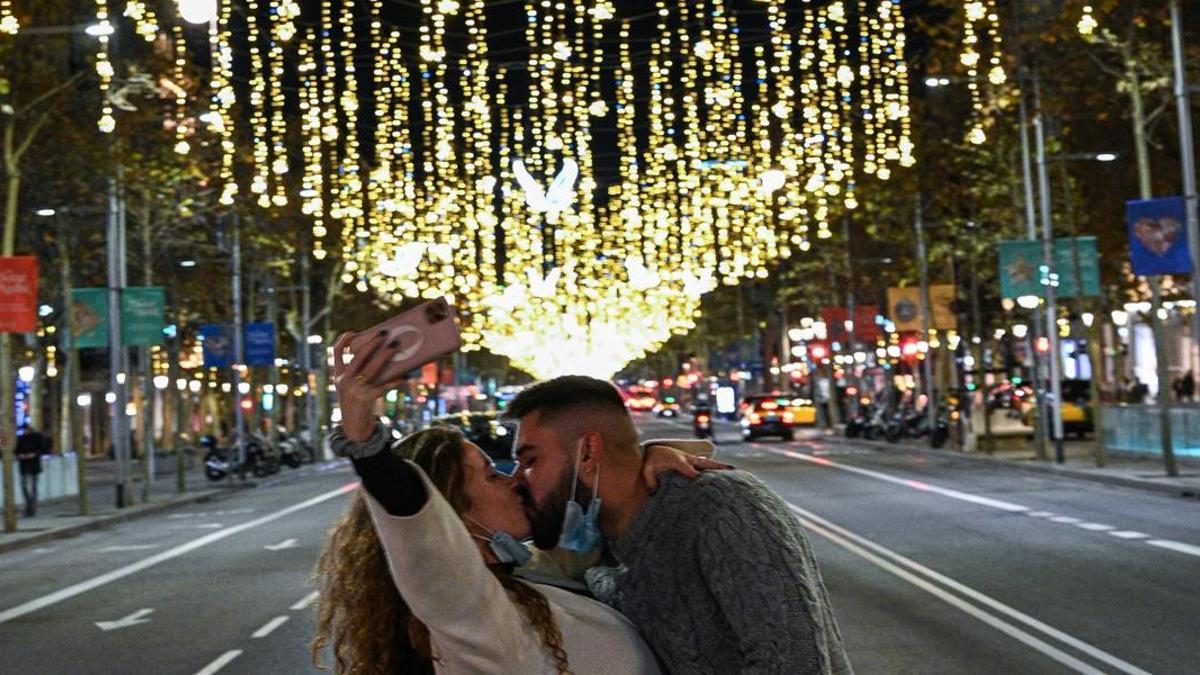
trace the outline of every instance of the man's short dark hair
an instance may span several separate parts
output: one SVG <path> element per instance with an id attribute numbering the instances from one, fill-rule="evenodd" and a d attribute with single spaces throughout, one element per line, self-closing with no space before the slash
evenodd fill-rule
<path id="1" fill-rule="evenodd" d="M 626 412 L 624 401 L 618 389 L 610 382 L 586 376 L 576 375 L 566 375 L 537 383 L 521 391 L 509 404 L 503 414 L 504 419 L 519 420 L 534 412 L 539 412 L 545 417 L 567 409 L 579 407 L 596 407 L 609 408 L 615 411 Z"/>

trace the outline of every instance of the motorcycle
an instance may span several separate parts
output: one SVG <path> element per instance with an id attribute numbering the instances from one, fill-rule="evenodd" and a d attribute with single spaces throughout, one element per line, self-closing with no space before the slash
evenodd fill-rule
<path id="1" fill-rule="evenodd" d="M 303 440 L 297 435 L 289 434 L 285 428 L 279 427 L 276 432 L 276 443 L 282 463 L 290 468 L 299 468 L 304 460 L 304 452 L 305 450 Z"/>
<path id="2" fill-rule="evenodd" d="M 693 432 L 697 438 L 706 439 L 713 439 L 713 433 L 712 418 L 710 410 L 703 408 L 699 408 L 695 410 L 693 420 Z"/>
<path id="3" fill-rule="evenodd" d="M 237 447 L 224 448 L 219 446 L 215 437 L 211 435 L 206 435 L 200 439 L 200 443 L 205 449 L 204 465 L 206 478 L 214 482 L 222 480 L 234 473 L 243 479 L 248 471 L 256 477 L 261 478 L 279 471 L 279 459 L 267 452 L 261 442 L 252 438 L 245 441 L 245 460 L 242 464 L 237 461 Z"/>
<path id="4" fill-rule="evenodd" d="M 931 433 L 928 416 L 925 411 L 918 412 L 915 407 L 909 406 L 897 412 L 887 424 L 884 431 L 885 438 L 890 442 L 895 443 L 904 438 L 911 438 L 915 439 L 928 438 L 931 447 L 938 448 L 944 446 L 949 437 L 949 424 L 943 410 L 936 416 L 934 426 Z"/>

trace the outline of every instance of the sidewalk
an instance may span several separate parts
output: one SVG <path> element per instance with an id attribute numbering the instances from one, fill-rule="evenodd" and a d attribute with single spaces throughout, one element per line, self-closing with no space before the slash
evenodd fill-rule
<path id="1" fill-rule="evenodd" d="M 196 462 L 185 471 L 185 492 L 177 493 L 173 459 L 160 459 L 147 501 L 142 498 L 143 484 L 140 466 L 135 463 L 131 505 L 121 509 L 116 508 L 116 462 L 108 459 L 89 459 L 86 469 L 89 515 L 81 516 L 79 495 L 39 503 L 35 517 L 24 517 L 22 507 L 18 506 L 17 532 L 0 532 L 0 554 L 97 529 L 194 503 L 218 499 L 254 485 L 253 480 L 209 482 Z M 295 470 L 284 468 L 284 472 L 295 474 Z M 299 472 L 312 465 L 304 465 Z M 287 474 L 276 474 L 272 479 Z"/>
<path id="2" fill-rule="evenodd" d="M 965 452 L 945 448 L 934 449 L 919 441 L 908 440 L 893 444 L 885 441 L 871 441 L 860 438 L 846 439 L 839 433 L 837 437 L 880 450 L 907 452 L 921 452 L 948 458 L 959 458 L 1008 466 L 1022 470 L 1053 474 L 1065 477 L 1112 484 L 1182 497 L 1200 498 L 1200 459 L 1189 457 L 1176 457 L 1180 476 L 1167 477 L 1161 456 L 1114 452 L 1108 452 L 1104 468 L 1096 467 L 1095 455 L 1096 439 L 1064 442 L 1064 462 L 1058 465 L 1054 460 L 1054 449 L 1052 443 L 1047 445 L 1048 461 L 1037 460 L 1034 450 L 1022 447 L 1018 449 L 1000 449 L 990 453 L 985 451 Z M 813 439 L 828 439 L 831 435 L 814 430 L 809 437 Z"/>

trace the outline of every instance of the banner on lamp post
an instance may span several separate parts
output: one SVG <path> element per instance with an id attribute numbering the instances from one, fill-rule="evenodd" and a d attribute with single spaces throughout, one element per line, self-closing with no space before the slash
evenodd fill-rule
<path id="1" fill-rule="evenodd" d="M 880 332 L 876 317 L 879 313 L 879 307 L 875 305 L 856 305 L 854 313 L 854 341 L 872 343 L 878 339 Z M 847 307 L 839 306 L 837 307 L 828 307 L 821 309 L 820 314 L 821 319 L 826 325 L 826 335 L 829 340 L 845 344 L 849 342 L 849 333 L 845 325 L 849 318 L 849 311 Z"/>
<path id="2" fill-rule="evenodd" d="M 128 287 L 123 290 L 121 295 L 122 315 L 122 340 L 125 346 L 149 346 L 161 344 L 164 338 L 163 327 L 165 296 L 162 287 Z"/>
<path id="3" fill-rule="evenodd" d="M 244 329 L 245 361 L 247 366 L 268 366 L 273 365 L 276 355 L 276 335 L 274 323 L 270 322 L 247 323 Z"/>
<path id="4" fill-rule="evenodd" d="M 1080 297 L 1094 297 L 1100 295 L 1099 261 L 1095 237 L 1060 238 L 1054 242 L 1054 271 L 1058 276 L 1057 297 L 1069 298 Z M 1001 296 L 1007 298 L 1027 296 L 1045 297 L 1045 286 L 1042 282 L 1044 256 L 1042 242 L 1038 240 L 1013 240 L 999 242 L 998 248 Z"/>
<path id="5" fill-rule="evenodd" d="M 227 326 L 223 324 L 204 324 L 200 326 L 199 334 L 203 339 L 203 349 L 204 366 L 212 368 L 227 368 L 233 365 L 234 355 L 233 343 Z"/>
<path id="6" fill-rule="evenodd" d="M 1186 228 L 1186 201 L 1182 196 L 1145 200 L 1126 201 L 1126 220 L 1133 274 L 1148 276 L 1168 274 L 1191 274 L 1192 266 Z"/>
<path id="7" fill-rule="evenodd" d="M 37 331 L 38 277 L 38 259 L 32 256 L 0 257 L 0 332 L 11 333 L 31 333 Z"/>
<path id="8" fill-rule="evenodd" d="M 100 287 L 73 288 L 69 316 L 71 326 L 73 343 L 76 348 L 100 348 L 108 346 L 109 338 L 107 289 Z"/>
<path id="9" fill-rule="evenodd" d="M 888 288 L 888 315 L 898 332 L 921 331 L 921 305 L 920 288 L 915 286 L 899 288 Z M 929 286 L 931 309 L 931 328 L 942 330 L 955 330 L 957 326 L 957 317 L 954 307 L 956 292 L 952 284 L 934 284 Z"/>

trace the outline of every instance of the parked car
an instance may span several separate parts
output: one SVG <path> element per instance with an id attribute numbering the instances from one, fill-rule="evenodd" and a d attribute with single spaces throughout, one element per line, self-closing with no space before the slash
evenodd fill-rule
<path id="1" fill-rule="evenodd" d="M 1079 379 L 1065 379 L 1061 381 L 1062 399 L 1062 418 L 1064 435 L 1074 435 L 1081 439 L 1094 432 L 1094 425 L 1091 398 L 1090 381 Z M 1022 422 L 1029 427 L 1035 426 L 1035 418 L 1038 410 L 1036 395 L 1030 392 L 1024 399 L 1026 403 L 1022 412 Z"/>
<path id="2" fill-rule="evenodd" d="M 459 413 L 436 418 L 432 421 L 432 425 L 453 426 L 459 428 L 469 440 L 479 446 L 492 460 L 498 469 L 510 474 L 515 467 L 512 455 L 512 445 L 515 434 L 515 423 L 500 420 L 498 411 L 481 412 Z"/>
<path id="3" fill-rule="evenodd" d="M 777 395 L 756 395 L 745 398 L 739 409 L 739 424 L 744 440 L 752 440 L 761 436 L 778 436 L 784 440 L 792 440 L 794 436 L 793 427 L 796 422 L 796 415 L 792 408 L 792 397 Z"/>

